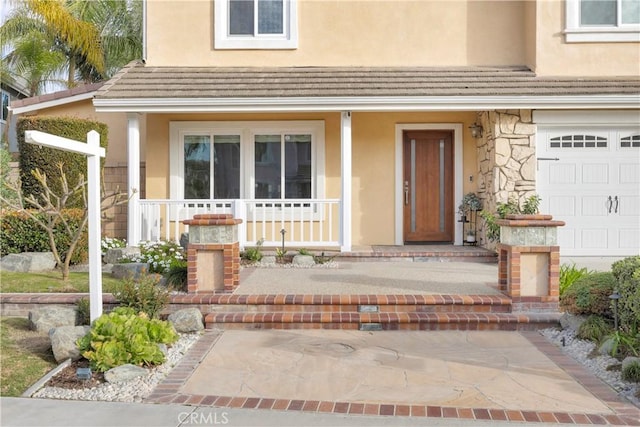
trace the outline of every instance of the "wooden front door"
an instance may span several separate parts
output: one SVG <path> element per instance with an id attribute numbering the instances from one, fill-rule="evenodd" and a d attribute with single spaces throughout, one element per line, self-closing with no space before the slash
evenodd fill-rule
<path id="1" fill-rule="evenodd" d="M 453 136 L 451 131 L 412 130 L 403 132 L 403 171 L 404 239 L 405 243 L 427 243 L 440 242 L 451 243 L 453 239 L 454 220 L 453 211 Z"/>

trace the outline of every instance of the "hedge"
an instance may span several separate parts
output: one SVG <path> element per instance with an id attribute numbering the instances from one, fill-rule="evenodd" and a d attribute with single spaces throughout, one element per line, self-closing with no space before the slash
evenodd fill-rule
<path id="1" fill-rule="evenodd" d="M 612 273 L 617 281 L 617 289 L 621 297 L 618 302 L 618 313 L 621 327 L 630 332 L 640 329 L 640 256 L 626 258 L 616 262 L 612 266 Z"/>
<path id="2" fill-rule="evenodd" d="M 86 157 L 82 154 L 68 152 L 53 148 L 43 147 L 26 143 L 24 139 L 26 130 L 35 130 L 78 141 L 86 141 L 88 132 L 95 129 L 100 135 L 100 145 L 106 149 L 108 142 L 108 126 L 104 123 L 69 117 L 24 117 L 17 120 L 17 132 L 20 156 L 20 177 L 24 196 L 31 195 L 38 196 L 41 192 L 40 183 L 32 176 L 32 171 L 37 169 L 46 174 L 48 183 L 55 194 L 61 195 L 60 173 L 57 165 L 63 163 L 69 185 L 71 187 L 78 183 L 78 177 L 82 174 L 86 179 L 87 167 Z M 84 202 L 81 195 L 77 195 L 67 204 L 66 208 L 84 208 Z"/>
<path id="3" fill-rule="evenodd" d="M 609 297 L 613 292 L 616 287 L 616 280 L 611 272 L 597 272 L 595 273 L 590 273 L 576 280 L 573 285 L 566 289 L 560 299 L 560 306 L 569 313 L 579 315 L 598 315 L 612 318 L 611 301 Z"/>
<path id="4" fill-rule="evenodd" d="M 0 225 L 0 256 L 13 253 L 30 252 L 44 252 L 51 251 L 46 231 L 24 212 L 10 211 L 1 211 L 2 221 Z M 78 264 L 85 263 L 88 258 L 88 233 L 86 227 L 71 259 L 71 264 Z M 70 238 L 60 223 L 54 232 L 57 248 L 63 261 L 70 245 Z M 84 214 L 83 209 L 67 209 L 62 213 L 75 231 L 79 226 Z M 47 219 L 43 213 L 36 213 L 40 218 Z"/>

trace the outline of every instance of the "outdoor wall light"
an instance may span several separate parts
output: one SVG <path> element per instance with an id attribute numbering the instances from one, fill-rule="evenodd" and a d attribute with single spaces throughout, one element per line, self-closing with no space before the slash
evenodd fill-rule
<path id="1" fill-rule="evenodd" d="M 79 381 L 80 380 L 86 380 L 84 381 L 91 379 L 92 375 L 92 373 L 91 368 L 77 368 L 76 374 Z"/>
<path id="2" fill-rule="evenodd" d="M 477 138 L 481 138 L 483 135 L 483 130 L 482 126 L 476 123 L 475 123 L 470 126 L 469 127 L 472 137 Z"/>

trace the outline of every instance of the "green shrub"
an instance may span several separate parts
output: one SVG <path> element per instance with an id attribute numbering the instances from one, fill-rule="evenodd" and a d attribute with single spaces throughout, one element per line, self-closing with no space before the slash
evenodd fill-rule
<path id="1" fill-rule="evenodd" d="M 485 222 L 485 231 L 487 239 L 491 241 L 499 241 L 500 237 L 500 226 L 495 222 L 499 219 L 504 219 L 509 214 L 537 214 L 538 212 L 541 199 L 538 195 L 532 195 L 526 199 L 521 207 L 516 199 L 511 199 L 506 203 L 497 203 L 496 208 L 496 213 L 491 212 L 484 210 L 480 211 L 480 215 Z"/>
<path id="2" fill-rule="evenodd" d="M 139 242 L 140 252 L 141 252 L 139 256 L 132 256 L 126 259 L 132 262 L 149 263 L 149 272 L 163 274 L 169 270 L 171 263 L 177 260 L 184 260 L 184 253 L 182 248 L 178 243 L 171 241 L 160 241 L 156 242 Z"/>
<path id="3" fill-rule="evenodd" d="M 87 165 L 86 156 L 53 148 L 38 146 L 24 142 L 24 131 L 29 130 L 36 130 L 79 141 L 86 141 L 88 132 L 95 129 L 100 135 L 100 143 L 101 147 L 107 148 L 108 134 L 108 128 L 107 124 L 77 118 L 65 117 L 52 117 L 34 116 L 19 118 L 16 125 L 20 157 L 20 175 L 22 190 L 25 196 L 33 194 L 37 198 L 41 191 L 41 186 L 31 173 L 37 168 L 47 176 L 47 180 L 55 194 L 61 194 L 60 171 L 57 166 L 62 162 L 71 189 L 77 184 L 80 174 L 86 178 Z M 68 202 L 67 207 L 84 208 L 84 203 L 80 194 Z"/>
<path id="4" fill-rule="evenodd" d="M 46 252 L 51 250 L 46 231 L 24 213 L 13 211 L 3 211 L 0 226 L 0 255 L 25 252 Z M 78 264 L 85 263 L 88 258 L 88 233 L 85 229 L 71 259 L 71 264 Z M 64 260 L 70 244 L 70 238 L 63 225 L 59 223 L 55 231 L 56 246 L 63 260 Z M 80 209 L 66 209 L 63 214 L 72 230 L 77 230 L 81 223 L 84 211 Z M 45 218 L 44 213 L 37 213 L 39 217 Z"/>
<path id="5" fill-rule="evenodd" d="M 571 265 L 565 264 L 561 265 L 559 275 L 559 292 L 562 296 L 566 290 L 579 278 L 591 273 L 586 267 L 578 269 L 574 263 Z"/>
<path id="6" fill-rule="evenodd" d="M 609 320 L 601 316 L 591 315 L 580 326 L 577 332 L 577 338 L 584 339 L 598 343 L 606 336 L 611 333 L 613 328 Z"/>
<path id="7" fill-rule="evenodd" d="M 188 288 L 188 278 L 187 261 L 183 260 L 174 260 L 171 264 L 169 269 L 164 276 L 167 281 L 167 284 L 174 289 L 183 292 L 187 292 Z"/>
<path id="8" fill-rule="evenodd" d="M 622 331 L 615 331 L 606 338 L 611 339 L 612 343 L 611 356 L 621 359 L 621 360 L 628 356 L 638 356 L 640 349 L 640 337 L 637 335 L 626 333 Z"/>
<path id="9" fill-rule="evenodd" d="M 640 256 L 636 256 L 626 258 L 617 262 L 612 265 L 612 273 L 617 280 L 617 289 L 621 297 L 618 301 L 618 312 L 621 328 L 628 332 L 636 331 L 640 329 Z"/>
<path id="10" fill-rule="evenodd" d="M 104 314 L 95 320 L 89 333 L 78 340 L 77 344 L 83 357 L 89 360 L 93 369 L 104 372 L 114 367 L 126 364 L 132 364 L 142 366 L 157 365 L 164 362 L 165 356 L 158 346 L 159 343 L 170 344 L 177 340 L 178 336 L 173 327 L 169 322 L 148 318 L 144 313 L 136 314 L 132 308 L 119 307 L 109 314 Z"/>
<path id="11" fill-rule="evenodd" d="M 616 282 L 611 272 L 598 272 L 585 275 L 575 281 L 564 293 L 560 298 L 560 306 L 569 313 L 579 315 L 597 315 L 604 316 L 608 318 L 612 318 L 611 301 L 609 297 L 615 288 Z"/>
<path id="12" fill-rule="evenodd" d="M 156 275 L 142 274 L 138 280 L 130 278 L 123 279 L 119 284 L 116 284 L 113 293 L 114 296 L 120 304 L 120 306 L 132 308 L 137 313 L 144 313 L 152 318 L 157 318 L 162 310 L 166 307 L 169 301 L 169 290 L 165 287 L 158 284 L 160 278 Z"/>
<path id="13" fill-rule="evenodd" d="M 312 254 L 308 249 L 304 248 L 300 248 L 298 251 L 299 254 L 303 256 L 312 256 Z"/>
<path id="14" fill-rule="evenodd" d="M 623 367 L 621 374 L 621 378 L 626 381 L 632 382 L 636 382 L 636 383 L 640 382 L 640 361 L 635 360 Z"/>
<path id="15" fill-rule="evenodd" d="M 3 146 L 0 146 L 0 196 L 8 200 L 13 201 L 17 199 L 15 191 L 10 188 L 10 181 L 11 169 L 10 167 L 11 155 L 8 150 L 4 147 L 4 143 Z"/>
<path id="16" fill-rule="evenodd" d="M 247 248 L 242 252 L 241 257 L 246 260 L 252 262 L 258 262 L 263 258 L 262 249 L 262 245 L 265 239 L 261 239 L 256 242 L 256 248 Z"/>

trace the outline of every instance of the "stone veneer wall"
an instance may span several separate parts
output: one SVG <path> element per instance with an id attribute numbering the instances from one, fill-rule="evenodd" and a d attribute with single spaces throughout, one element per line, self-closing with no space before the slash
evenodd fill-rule
<path id="1" fill-rule="evenodd" d="M 477 191 L 479 196 L 483 201 L 483 209 L 495 213 L 497 203 L 504 203 L 512 199 L 518 200 L 520 204 L 535 193 L 535 173 L 536 169 L 535 142 L 536 127 L 532 122 L 532 110 L 496 110 L 492 111 L 479 112 L 477 122 L 481 124 L 484 130 L 484 136 L 477 141 L 478 175 Z M 491 248 L 495 248 L 495 243 L 487 241 L 482 227 L 480 233 L 482 245 Z"/>

